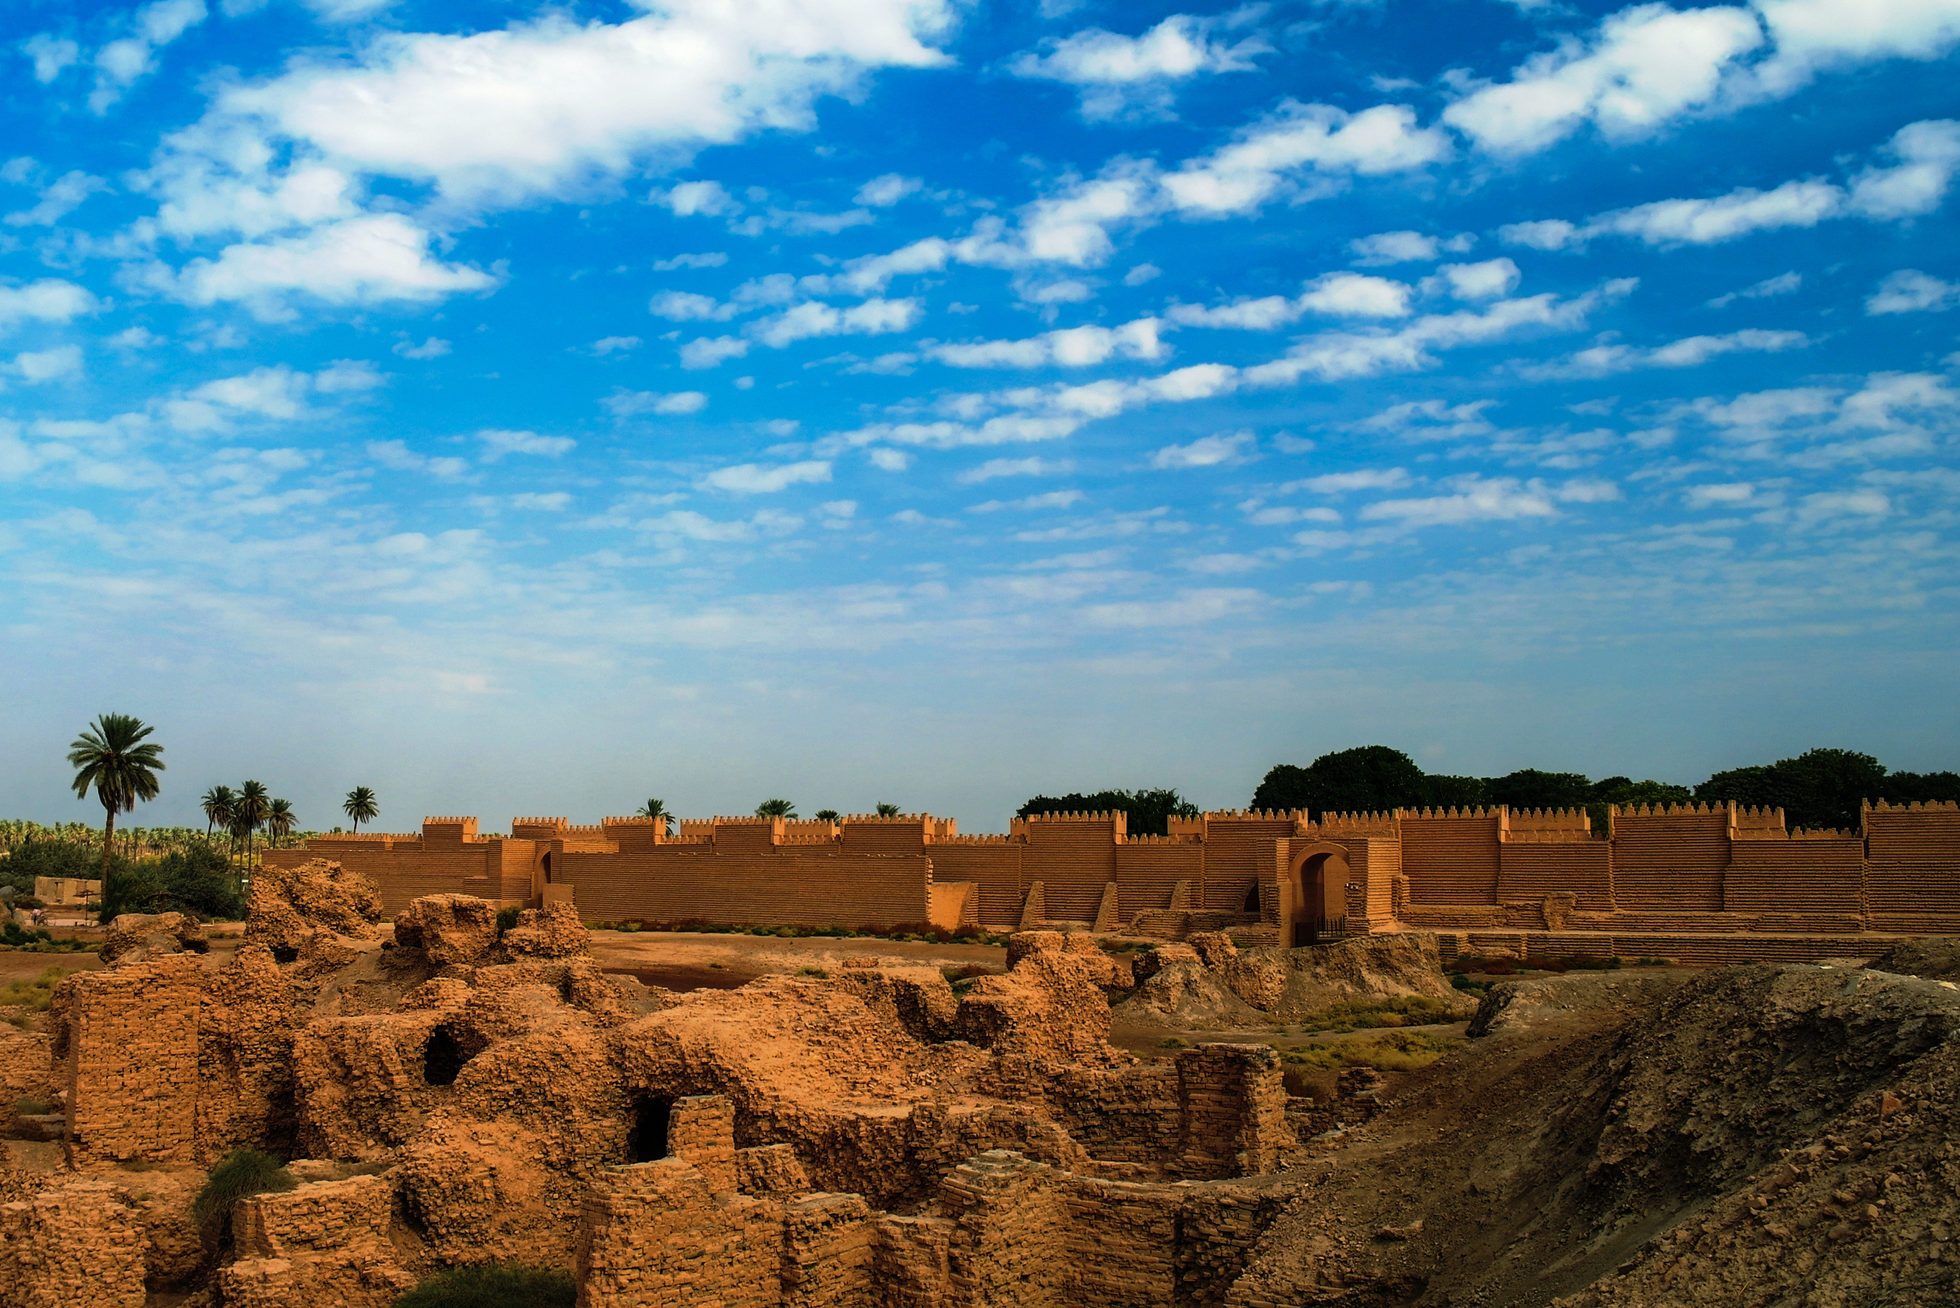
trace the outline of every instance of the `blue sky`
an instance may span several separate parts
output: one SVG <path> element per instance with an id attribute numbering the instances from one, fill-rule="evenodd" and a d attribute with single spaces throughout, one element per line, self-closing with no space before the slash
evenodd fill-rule
<path id="1" fill-rule="evenodd" d="M 97 711 L 133 711 L 158 725 L 170 783 L 140 821 L 190 821 L 205 786 L 257 775 L 321 826 L 354 783 L 378 789 L 388 829 L 430 812 L 624 813 L 653 793 L 684 813 L 743 812 L 767 794 L 854 812 L 886 799 L 993 830 L 1033 791 L 1171 783 L 1206 805 L 1238 806 L 1269 764 L 1379 740 L 1437 770 L 1494 774 L 1527 765 L 1683 779 L 1823 743 L 1867 749 L 1896 767 L 1953 767 L 1955 610 L 1960 0 L 1771 0 L 1699 7 L 1478 0 L 1190 5 L 1052 0 L 627 0 L 550 5 L 412 0 L 13 0 L 0 18 L 5 135 L 0 158 L 0 810 L 44 818 L 94 815 L 64 793 L 61 752 Z"/>

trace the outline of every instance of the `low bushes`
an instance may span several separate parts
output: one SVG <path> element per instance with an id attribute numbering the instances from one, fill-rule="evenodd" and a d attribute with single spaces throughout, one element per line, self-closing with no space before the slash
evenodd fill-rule
<path id="1" fill-rule="evenodd" d="M 32 1024 L 33 1015 L 48 1011 L 55 986 L 75 968 L 49 967 L 32 981 L 14 981 L 0 985 L 0 1007 L 20 1010 L 0 1018 L 21 1029 L 26 1029 Z"/>
<path id="2" fill-rule="evenodd" d="M 1301 1033 L 1346 1032 L 1367 1029 L 1418 1026 L 1455 1022 L 1459 1019 L 1447 1003 L 1423 996 L 1396 996 L 1377 1001 L 1345 1003 L 1308 1017 L 1301 1024 Z"/>
<path id="3" fill-rule="evenodd" d="M 1351 1037 L 1287 1051 L 1282 1054 L 1282 1062 L 1293 1067 L 1329 1070 L 1355 1066 L 1369 1066 L 1383 1071 L 1408 1072 L 1427 1066 L 1464 1043 L 1460 1036 L 1418 1031 L 1385 1031 L 1375 1035 Z"/>
<path id="4" fill-rule="evenodd" d="M 230 1210 L 237 1200 L 254 1194 L 286 1191 L 296 1188 L 298 1183 L 278 1157 L 257 1150 L 239 1149 L 232 1151 L 211 1168 L 206 1182 L 193 1202 L 192 1215 L 207 1250 L 218 1250 L 228 1242 Z"/>
<path id="5" fill-rule="evenodd" d="M 394 1308 L 574 1308 L 577 1297 L 575 1281 L 568 1271 L 506 1263 L 495 1263 L 449 1269 L 432 1275 L 396 1300 Z"/>

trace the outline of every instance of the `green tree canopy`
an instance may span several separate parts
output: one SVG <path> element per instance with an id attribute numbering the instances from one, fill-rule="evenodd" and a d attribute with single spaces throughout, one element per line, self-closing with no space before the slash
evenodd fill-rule
<path id="1" fill-rule="evenodd" d="M 1107 790 L 1089 793 L 1075 792 L 1060 796 L 1037 795 L 1017 809 L 1017 816 L 1055 813 L 1120 811 L 1126 814 L 1126 831 L 1138 835 L 1166 835 L 1171 816 L 1196 817 L 1202 811 L 1171 788 L 1134 790 Z"/>
<path id="2" fill-rule="evenodd" d="M 795 819 L 797 815 L 794 802 L 783 798 L 768 798 L 758 805 L 754 813 L 759 817 L 781 817 L 787 819 Z"/>
<path id="3" fill-rule="evenodd" d="M 357 833 L 363 822 L 372 822 L 378 815 L 378 801 L 374 790 L 366 786 L 357 786 L 346 795 L 342 807 Z"/>
<path id="4" fill-rule="evenodd" d="M 1270 769 L 1251 798 L 1255 809 L 1280 810 L 1306 809 L 1315 818 L 1326 812 L 1367 812 L 1419 806 L 1431 802 L 1422 769 L 1407 754 L 1380 744 L 1326 753 L 1304 768 L 1282 764 Z"/>
<path id="5" fill-rule="evenodd" d="M 106 893 L 111 867 L 115 818 L 119 812 L 133 811 L 137 803 L 155 798 L 161 787 L 156 775 L 165 769 L 160 745 L 147 740 L 154 729 L 132 715 L 104 713 L 72 743 L 67 761 L 76 771 L 72 784 L 76 797 L 85 798 L 93 789 L 105 812 L 101 872 Z"/>
<path id="6" fill-rule="evenodd" d="M 1765 765 L 1718 772 L 1694 789 L 1698 801 L 1733 801 L 1744 804 L 1784 808 L 1788 827 L 1855 829 L 1859 824 L 1862 801 L 1885 797 L 1887 770 L 1871 755 L 1843 749 L 1821 748 Z"/>

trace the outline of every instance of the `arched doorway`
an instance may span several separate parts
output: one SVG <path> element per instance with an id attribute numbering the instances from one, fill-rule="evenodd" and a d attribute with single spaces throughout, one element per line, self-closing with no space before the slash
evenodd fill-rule
<path id="1" fill-rule="evenodd" d="M 1346 934 L 1346 889 L 1349 873 L 1346 851 L 1337 845 L 1317 844 L 1293 852 L 1287 886 L 1290 891 L 1290 944 L 1297 947 L 1340 938 Z"/>

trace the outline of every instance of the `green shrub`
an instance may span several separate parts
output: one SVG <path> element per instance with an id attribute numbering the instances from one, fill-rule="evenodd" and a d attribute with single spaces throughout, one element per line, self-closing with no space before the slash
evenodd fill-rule
<path id="1" fill-rule="evenodd" d="M 395 1308 L 573 1308 L 577 1299 L 576 1285 L 570 1273 L 562 1269 L 533 1267 L 508 1262 L 447 1269 L 432 1275 L 395 1301 Z"/>
<path id="2" fill-rule="evenodd" d="M 119 866 L 113 873 L 104 899 L 103 914 L 105 921 L 123 913 L 159 913 L 175 911 L 213 919 L 243 918 L 245 907 L 236 876 L 226 856 L 214 847 L 202 845 Z"/>
<path id="3" fill-rule="evenodd" d="M 36 877 L 94 879 L 101 875 L 101 859 L 99 851 L 76 841 L 52 838 L 29 837 L 14 847 L 5 859 L 0 859 L 0 886 L 10 886 L 21 894 L 32 893 Z M 113 861 L 113 866 L 121 866 L 124 861 L 118 858 Z"/>
<path id="4" fill-rule="evenodd" d="M 58 1110 L 59 1105 L 53 1101 L 35 1096 L 26 1096 L 16 1100 L 13 1111 L 21 1117 L 41 1116 L 51 1114 Z"/>
<path id="5" fill-rule="evenodd" d="M 495 918 L 496 933 L 499 938 L 517 925 L 521 910 L 513 906 L 507 906 L 499 909 Z"/>
<path id="6" fill-rule="evenodd" d="M 1428 1025 L 1456 1021 L 1456 1017 L 1445 1002 L 1422 996 L 1396 996 L 1373 1002 L 1348 1002 L 1310 1016 L 1301 1024 L 1302 1033 L 1341 1032 L 1365 1029 Z"/>
<path id="7" fill-rule="evenodd" d="M 797 975 L 816 978 L 828 978 L 830 974 L 825 968 L 813 966 L 805 966 L 798 969 Z"/>
<path id="8" fill-rule="evenodd" d="M 221 1248 L 228 1238 L 231 1208 L 237 1200 L 255 1194 L 293 1190 L 298 1183 L 279 1158 L 255 1149 L 238 1149 L 232 1151 L 211 1168 L 205 1184 L 193 1202 L 192 1214 L 207 1249 Z"/>
<path id="9" fill-rule="evenodd" d="M 48 968 L 33 980 L 17 980 L 0 985 L 0 1007 L 22 1008 L 32 1012 L 46 1012 L 50 1006 L 52 994 L 57 984 L 74 969 L 56 966 Z"/>

